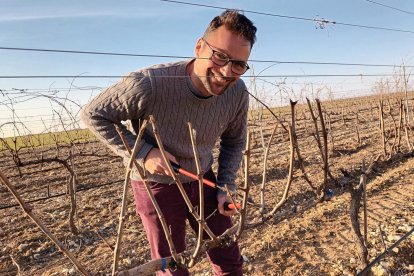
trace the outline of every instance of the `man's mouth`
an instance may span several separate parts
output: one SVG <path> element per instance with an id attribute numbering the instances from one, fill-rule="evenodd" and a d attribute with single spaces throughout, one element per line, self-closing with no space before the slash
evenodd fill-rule
<path id="1" fill-rule="evenodd" d="M 218 85 L 224 85 L 222 86 L 226 85 L 232 81 L 234 79 L 231 77 L 225 77 L 220 74 L 215 73 L 211 71 L 211 77 L 215 80 Z"/>

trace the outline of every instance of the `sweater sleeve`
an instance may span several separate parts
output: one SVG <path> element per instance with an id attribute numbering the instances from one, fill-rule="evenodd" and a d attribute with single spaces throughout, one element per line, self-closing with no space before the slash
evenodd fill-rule
<path id="1" fill-rule="evenodd" d="M 247 123 L 247 118 L 249 102 L 248 94 L 243 91 L 238 91 L 238 93 L 243 93 L 237 112 L 233 119 L 230 123 L 227 128 L 221 136 L 219 156 L 218 159 L 218 167 L 217 182 L 219 186 L 227 185 L 230 191 L 234 192 L 237 187 L 235 180 L 236 180 L 237 172 L 240 166 L 244 148 L 246 143 Z M 219 193 L 226 193 L 220 190 L 219 190 Z"/>
<path id="2" fill-rule="evenodd" d="M 80 116 L 82 121 L 92 132 L 95 136 L 105 144 L 116 154 L 120 156 L 126 161 L 129 157 L 128 152 L 124 146 L 121 139 L 116 130 L 115 125 L 119 126 L 124 134 L 127 142 L 132 149 L 136 140 L 137 136 L 120 123 L 121 121 L 134 120 L 140 119 L 144 116 L 146 107 L 151 96 L 151 83 L 149 78 L 142 73 L 133 72 L 114 85 L 108 88 L 83 107 Z M 137 160 L 142 162 L 152 147 L 151 145 L 142 140 L 139 145 L 139 150 L 137 154 Z"/>

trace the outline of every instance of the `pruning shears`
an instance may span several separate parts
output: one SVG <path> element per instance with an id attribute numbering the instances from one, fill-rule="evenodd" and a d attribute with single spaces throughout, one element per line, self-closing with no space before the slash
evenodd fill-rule
<path id="1" fill-rule="evenodd" d="M 198 180 L 198 176 L 184 169 L 178 164 L 172 161 L 170 161 L 172 167 L 175 173 L 184 175 L 189 177 L 195 180 Z M 226 210 L 241 209 L 241 205 L 240 203 L 236 203 L 234 204 L 229 202 L 225 202 L 224 205 L 224 209 Z M 213 188 L 222 188 L 215 183 L 209 180 L 203 178 L 203 183 Z"/>

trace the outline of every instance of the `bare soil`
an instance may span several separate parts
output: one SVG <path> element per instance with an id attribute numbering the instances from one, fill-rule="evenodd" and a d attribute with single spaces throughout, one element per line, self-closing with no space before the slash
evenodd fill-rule
<path id="1" fill-rule="evenodd" d="M 367 164 L 384 150 L 378 123 L 378 100 L 374 98 L 322 103 L 330 123 L 329 148 L 330 169 L 337 182 L 330 179 L 327 188 L 331 189 L 333 195 L 319 203 L 313 189 L 305 182 L 296 161 L 294 179 L 286 202 L 272 219 L 260 224 L 260 185 L 262 180 L 263 156 L 260 134 L 260 121 L 250 120 L 250 129 L 253 134 L 250 171 L 251 175 L 250 203 L 247 210 L 247 224 L 239 242 L 245 262 L 244 269 L 246 275 L 354 275 L 361 269 L 349 213 L 351 199 L 348 187 L 359 184 L 362 160 Z M 79 183 L 77 195 L 77 226 L 80 234 L 74 235 L 69 231 L 68 218 L 70 202 L 65 190 L 70 175 L 59 163 L 41 163 L 21 167 L 21 176 L 7 151 L 0 152 L 0 169 L 8 178 L 25 201 L 41 200 L 30 203 L 34 212 L 60 241 L 64 243 L 92 275 L 110 275 L 113 253 L 111 248 L 115 243 L 122 194 L 124 170 L 121 160 L 110 153 L 99 142 L 82 145 L 83 152 L 96 153 L 96 156 L 77 156 L 74 161 Z M 367 199 L 368 220 L 367 233 L 369 261 L 373 260 L 414 227 L 414 159 L 403 137 L 399 152 L 394 152 L 390 158 L 381 158 L 374 166 L 373 172 L 368 176 Z M 0 190 L 0 275 L 17 275 L 19 269 L 21 275 L 80 275 L 72 264 L 38 228 L 19 206 L 11 207 L 16 201 L 2 184 Z M 289 141 L 285 131 L 278 130 L 271 146 L 268 162 L 265 211 L 269 212 L 281 198 L 286 184 L 289 160 Z M 148 246 L 140 219 L 135 215 L 134 204 L 130 193 L 120 265 L 122 269 L 132 268 L 150 260 Z M 315 141 L 314 130 L 307 107 L 303 105 L 297 108 L 297 133 L 306 171 L 314 186 L 323 184 L 322 159 Z M 414 233 L 405 239 L 373 268 L 375 275 L 414 275 Z M 390 113 L 385 114 L 388 153 L 396 138 L 393 120 L 398 120 L 399 111 L 391 99 Z M 40 149 L 21 151 L 21 161 L 38 160 L 41 151 L 44 157 L 56 155 L 56 149 Z M 193 275 L 212 275 L 208 260 L 204 259 L 190 270 Z M 264 124 L 264 138 L 267 143 L 276 121 L 268 116 Z M 290 122 L 289 112 L 281 109 L 276 114 Z M 188 233 L 188 248 L 194 246 L 194 234 Z M 67 149 L 60 149 L 59 156 L 65 156 Z M 363 224 L 361 207 L 361 230 Z"/>

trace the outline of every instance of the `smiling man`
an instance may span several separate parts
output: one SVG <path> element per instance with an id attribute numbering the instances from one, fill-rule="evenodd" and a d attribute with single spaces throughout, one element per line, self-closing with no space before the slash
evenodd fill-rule
<path id="1" fill-rule="evenodd" d="M 213 95 L 218 96 L 225 92 L 228 87 L 236 82 L 249 68 L 247 64 L 247 60 L 249 56 L 252 45 L 251 41 L 230 29 L 225 24 L 219 25 L 223 22 L 217 22 L 216 25 L 211 24 L 205 33 L 203 37 L 198 40 L 195 51 L 197 59 L 189 64 L 188 69 L 191 75 L 191 80 L 202 93 L 207 96 Z M 231 26 L 232 22 L 227 22 Z"/>
<path id="2" fill-rule="evenodd" d="M 242 14 L 233 10 L 227 10 L 210 22 L 202 38 L 198 39 L 195 48 L 195 59 L 166 64 L 155 65 L 132 73 L 104 91 L 83 108 L 81 115 L 83 121 L 101 141 L 126 160 L 130 157 L 116 131 L 115 124 L 121 127 L 131 148 L 134 144 L 140 121 L 154 115 L 168 158 L 187 170 L 195 172 L 196 170 L 187 123 L 191 122 L 196 132 L 196 143 L 199 155 L 201 168 L 205 173 L 204 178 L 215 182 L 222 187 L 226 185 L 232 193 L 236 190 L 236 173 L 239 168 L 246 139 L 248 100 L 245 83 L 239 78 L 249 69 L 247 61 L 256 38 L 256 28 L 250 20 Z M 186 219 L 193 229 L 197 231 L 197 223 L 190 213 L 176 185 L 168 185 L 173 182 L 157 146 L 151 128 L 147 127 L 139 146 L 137 161 L 144 168 L 152 190 L 167 222 L 177 253 L 186 250 L 185 239 Z M 170 256 L 168 244 L 154 207 L 138 174 L 133 172 L 131 178 L 137 212 L 142 220 L 151 249 L 151 255 L 153 259 Z M 220 235 L 232 225 L 230 217 L 236 210 L 225 210 L 223 206 L 229 199 L 225 192 L 205 186 L 204 191 L 205 214 L 208 225 L 215 235 Z M 210 249 L 207 254 L 215 275 L 242 275 L 242 260 L 238 245 L 235 243 L 227 247 Z M 198 182 L 180 175 L 187 194 L 194 205 L 199 205 Z M 220 142 L 217 177 L 211 168 L 213 161 L 213 149 L 218 138 Z M 179 268 L 173 271 L 157 272 L 161 275 L 188 275 L 188 269 Z M 127 130 L 120 122 L 131 120 L 134 131 Z"/>

